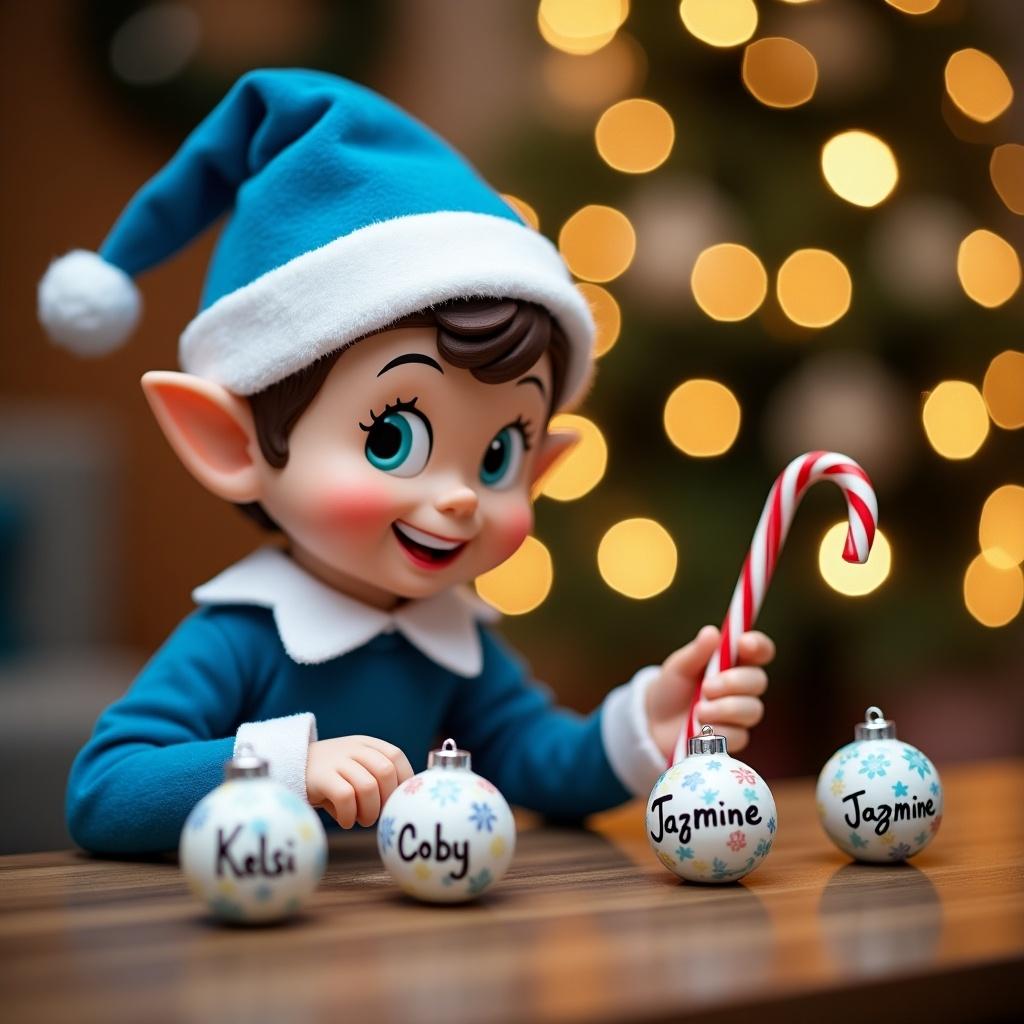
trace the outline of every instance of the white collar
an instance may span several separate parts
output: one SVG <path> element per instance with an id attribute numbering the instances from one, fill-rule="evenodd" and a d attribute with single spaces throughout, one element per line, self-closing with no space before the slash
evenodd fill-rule
<path id="1" fill-rule="evenodd" d="M 290 658 L 299 664 L 319 664 L 357 649 L 382 633 L 397 630 L 429 659 L 461 676 L 474 677 L 483 670 L 483 655 L 475 620 L 493 621 L 498 614 L 464 587 L 454 587 L 424 600 L 411 600 L 389 612 L 365 604 L 330 587 L 307 572 L 282 550 L 267 546 L 256 551 L 193 591 L 192 598 L 198 605 L 247 604 L 271 609 L 282 644 Z"/>

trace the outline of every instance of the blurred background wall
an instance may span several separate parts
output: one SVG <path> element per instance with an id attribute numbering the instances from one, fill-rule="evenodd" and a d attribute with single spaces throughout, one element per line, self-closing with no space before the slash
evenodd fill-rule
<path id="1" fill-rule="evenodd" d="M 3 850 L 62 845 L 62 779 L 97 715 L 190 607 L 189 590 L 261 542 L 258 529 L 205 493 L 180 467 L 151 420 L 137 383 L 144 370 L 176 366 L 176 338 L 194 313 L 214 232 L 140 281 L 147 311 L 133 343 L 106 358 L 82 362 L 45 343 L 35 318 L 35 284 L 51 258 L 73 247 L 97 248 L 125 202 L 246 68 L 298 64 L 338 72 L 379 89 L 445 135 L 557 242 L 595 310 L 601 329 L 598 381 L 575 422 L 586 439 L 539 498 L 535 535 L 506 568 L 480 582 L 481 594 L 507 611 L 504 630 L 567 704 L 586 710 L 639 666 L 660 660 L 707 622 L 720 623 L 769 485 L 790 458 L 809 448 L 835 448 L 859 459 L 877 484 L 883 535 L 867 568 L 844 572 L 839 559 L 843 502 L 833 488 L 816 488 L 803 505 L 760 621 L 780 644 L 766 714 L 747 758 L 769 775 L 815 772 L 871 702 L 896 718 L 902 734 L 939 761 L 1024 750 L 1024 575 L 1024 341 L 1019 254 L 1024 244 L 1024 8 L 1014 0 L 713 0 L 544 0 L 379 0 L 375 3 L 310 0 L 50 0 L 1 6 L 3 363 L 0 373 L 0 810 L 19 825 L 0 841 Z"/>

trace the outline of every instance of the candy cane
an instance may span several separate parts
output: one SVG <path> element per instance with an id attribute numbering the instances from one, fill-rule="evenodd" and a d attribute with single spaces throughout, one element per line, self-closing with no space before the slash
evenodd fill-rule
<path id="1" fill-rule="evenodd" d="M 842 489 L 847 502 L 849 525 L 843 555 L 845 562 L 864 563 L 867 559 L 875 536 L 877 521 L 877 500 L 868 476 L 856 462 L 844 455 L 832 452 L 813 451 L 794 459 L 775 481 L 754 534 L 751 546 L 732 597 L 722 631 L 720 646 L 710 659 L 696 689 L 686 728 L 682 730 L 671 763 L 679 762 L 686 754 L 686 741 L 702 728 L 694 712 L 705 680 L 737 664 L 739 637 L 751 628 L 758 614 L 797 506 L 808 488 L 819 480 L 829 479 Z"/>

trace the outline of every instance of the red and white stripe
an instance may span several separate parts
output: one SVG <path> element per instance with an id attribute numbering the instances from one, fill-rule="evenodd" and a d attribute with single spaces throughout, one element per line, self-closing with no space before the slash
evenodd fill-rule
<path id="1" fill-rule="evenodd" d="M 842 489 L 847 502 L 849 525 L 843 555 L 845 562 L 866 563 L 875 536 L 878 513 L 876 496 L 867 474 L 855 461 L 840 453 L 813 451 L 794 459 L 775 481 L 754 534 L 751 546 L 731 600 L 728 614 L 723 625 L 720 648 L 713 654 L 697 687 L 686 728 L 681 731 L 672 760 L 673 764 L 686 756 L 687 739 L 700 731 L 701 725 L 694 713 L 705 680 L 737 664 L 739 637 L 752 627 L 760 609 L 797 506 L 809 487 L 821 479 L 831 480 Z"/>

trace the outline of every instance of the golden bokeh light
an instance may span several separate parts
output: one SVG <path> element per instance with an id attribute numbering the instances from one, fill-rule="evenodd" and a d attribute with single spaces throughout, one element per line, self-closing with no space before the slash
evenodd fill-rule
<path id="1" fill-rule="evenodd" d="M 982 392 L 989 414 L 996 425 L 1004 429 L 1017 429 L 1024 426 L 1024 352 L 1006 350 L 993 358 L 985 374 Z"/>
<path id="2" fill-rule="evenodd" d="M 587 302 L 595 322 L 596 330 L 594 353 L 595 358 L 603 357 L 615 344 L 621 331 L 621 311 L 618 303 L 612 294 L 602 286 L 587 282 L 577 284 L 577 288 Z"/>
<path id="3" fill-rule="evenodd" d="M 685 454 L 697 457 L 711 457 L 723 454 L 732 446 L 739 432 L 741 420 L 740 404 L 731 390 L 717 381 L 705 379 L 692 379 L 681 384 L 669 396 L 663 412 L 663 426 L 671 442 Z"/>
<path id="4" fill-rule="evenodd" d="M 998 568 L 1006 569 L 1019 565 L 1024 559 L 1024 487 L 1014 484 L 1007 484 L 996 489 L 985 502 L 980 519 L 979 530 L 979 542 L 982 553 L 989 562 Z"/>
<path id="5" fill-rule="evenodd" d="M 895 188 L 899 176 L 897 163 L 891 148 L 877 136 L 862 130 L 850 130 L 835 135 L 824 144 L 821 154 L 821 168 L 827 184 L 839 196 L 852 204 L 864 207 L 873 207 L 885 200 Z"/>
<path id="6" fill-rule="evenodd" d="M 975 386 L 965 381 L 949 380 L 942 382 L 928 395 L 923 407 L 922 416 L 925 433 L 934 450 L 943 457 L 952 460 L 969 458 L 975 454 L 989 435 L 989 418 L 983 398 Z"/>
<path id="7" fill-rule="evenodd" d="M 591 115 L 639 88 L 646 73 L 646 55 L 634 38 L 620 32 L 612 42 L 590 55 L 570 55 L 558 50 L 549 49 L 544 55 L 541 74 L 545 88 L 560 108 L 574 113 Z"/>
<path id="8" fill-rule="evenodd" d="M 744 44 L 754 35 L 758 21 L 758 12 L 753 0 L 680 0 L 679 14 L 685 28 L 696 38 L 712 46 L 726 48 Z"/>
<path id="9" fill-rule="evenodd" d="M 988 123 L 1004 112 L 1013 100 L 1013 89 L 1009 79 L 1002 67 L 988 54 L 973 48 L 966 48 L 953 53 L 947 62 L 944 73 L 946 89 L 951 100 L 965 115 L 980 123 Z"/>
<path id="10" fill-rule="evenodd" d="M 478 577 L 475 582 L 476 591 L 481 598 L 504 614 L 515 615 L 525 614 L 539 606 L 549 594 L 553 580 L 553 567 L 550 553 L 543 543 L 529 535 L 518 550 L 508 559 L 494 569 Z"/>
<path id="11" fill-rule="evenodd" d="M 780 306 L 790 320 L 801 326 L 811 328 L 823 328 L 836 322 L 849 310 L 852 298 L 852 280 L 848 270 L 840 259 L 828 251 L 819 249 L 802 249 L 794 252 L 784 261 L 777 274 L 776 292 Z"/>
<path id="12" fill-rule="evenodd" d="M 635 98 L 621 101 L 608 108 L 599 118 L 595 131 L 595 141 L 600 156 L 613 168 L 622 172 L 636 174 L 648 172 L 661 165 L 669 157 L 675 138 L 675 129 L 671 116 L 662 106 L 651 100 Z"/>
<path id="13" fill-rule="evenodd" d="M 963 584 L 963 593 L 965 605 L 972 616 L 983 625 L 994 628 L 1006 625 L 1018 615 L 1024 602 L 1024 575 L 1019 567 L 1000 568 L 992 564 L 983 554 L 979 554 L 971 563 L 965 573 Z"/>
<path id="14" fill-rule="evenodd" d="M 807 102 L 814 94 L 818 79 L 818 68 L 813 54 L 796 41 L 783 37 L 766 37 L 749 44 L 745 49 L 741 73 L 744 84 L 754 97 L 767 106 L 778 108 L 792 108 Z"/>
<path id="15" fill-rule="evenodd" d="M 970 233 L 960 244 L 957 257 L 957 273 L 965 293 L 977 303 L 988 308 L 994 308 L 1006 303 L 1015 293 L 1021 285 L 1021 266 L 1019 257 L 1014 249 L 1005 239 L 987 229 L 979 229 Z"/>
<path id="16" fill-rule="evenodd" d="M 522 218 L 525 222 L 535 230 L 539 230 L 539 216 L 534 208 L 523 200 L 513 195 L 502 193 L 501 198 L 512 207 Z"/>
<path id="17" fill-rule="evenodd" d="M 600 542 L 597 555 L 599 571 L 606 584 L 618 592 L 635 599 L 644 599 L 652 597 L 666 589 L 674 580 L 678 559 L 676 547 L 670 535 L 659 523 L 647 518 L 634 518 L 618 522 L 607 531 Z"/>
<path id="18" fill-rule="evenodd" d="M 994 148 L 989 167 L 991 180 L 998 194 L 1008 209 L 1017 214 L 1024 214 L 1024 145 L 1013 143 L 1007 143 Z"/>
<path id="19" fill-rule="evenodd" d="M 818 564 L 821 576 L 832 589 L 847 596 L 863 596 L 877 589 L 890 575 L 892 560 L 890 543 L 881 530 L 876 530 L 875 537 L 867 562 L 860 564 L 847 563 L 842 557 L 849 524 L 843 520 L 830 527 L 823 537 L 819 547 Z"/>
<path id="20" fill-rule="evenodd" d="M 630 221 L 618 210 L 602 205 L 588 205 L 574 213 L 563 226 L 559 234 L 559 249 L 569 268 L 577 277 L 594 282 L 607 282 L 619 276 L 630 266 L 636 249 L 636 236 Z"/>
<path id="21" fill-rule="evenodd" d="M 551 418 L 550 427 L 552 431 L 572 431 L 580 436 L 580 440 L 540 481 L 538 493 L 562 501 L 574 500 L 586 494 L 598 484 L 604 475 L 607 466 L 608 450 L 604 436 L 595 423 L 584 417 L 572 414 L 561 414 Z"/>
<path id="22" fill-rule="evenodd" d="M 594 53 L 611 41 L 629 13 L 629 0 L 541 0 L 537 12 L 538 25 L 541 35 L 549 45 L 570 54 L 583 55 Z"/>
<path id="23" fill-rule="evenodd" d="M 712 319 L 731 322 L 743 320 L 753 314 L 761 305 L 767 293 L 768 278 L 765 269 L 759 258 L 749 249 L 736 243 L 720 243 L 703 250 L 696 259 L 691 275 L 691 287 L 697 305 Z"/>
<path id="24" fill-rule="evenodd" d="M 940 0 L 885 0 L 889 5 L 904 13 L 912 15 L 920 15 L 929 13 L 934 10 L 939 6 Z"/>

